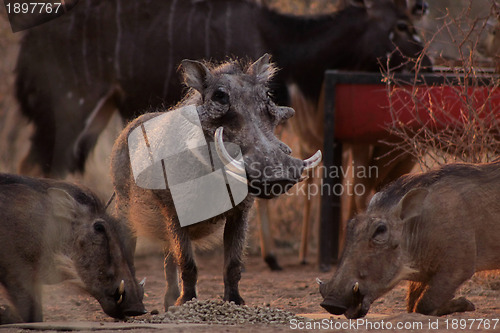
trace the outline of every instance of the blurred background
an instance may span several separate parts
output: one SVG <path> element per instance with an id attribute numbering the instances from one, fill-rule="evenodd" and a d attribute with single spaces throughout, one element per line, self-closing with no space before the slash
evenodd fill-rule
<path id="1" fill-rule="evenodd" d="M 495 33 L 495 25 L 497 21 L 497 6 L 493 0 L 428 0 L 430 8 L 429 14 L 415 22 L 422 38 L 426 44 L 428 53 L 438 65 L 449 66 L 471 66 L 477 62 L 495 68 L 496 50 L 494 45 Z M 23 32 L 12 33 L 7 17 L 4 6 L 0 6 L 0 172 L 16 173 L 21 158 L 27 153 L 32 129 L 27 120 L 21 116 L 13 92 L 15 62 Z M 292 190 L 290 194 L 274 199 L 270 206 L 272 225 L 271 230 L 278 253 L 289 254 L 297 254 L 299 248 L 303 207 L 306 197 Z M 73 180 L 84 183 L 98 193 L 106 201 L 112 193 L 108 168 L 109 164 L 108 159 L 113 141 L 123 126 L 121 119 L 116 114 L 100 138 L 97 146 L 87 163 L 87 171 L 85 175 L 70 176 Z M 259 0 L 261 4 L 282 12 L 300 15 L 309 15 L 330 13 L 336 10 L 337 0 Z M 317 249 L 317 237 L 319 206 L 319 200 L 313 200 L 312 205 L 310 251 L 308 257 L 309 261 L 315 261 Z M 258 229 L 254 214 L 250 227 L 248 253 L 253 254 L 260 253 Z M 298 142 L 291 129 L 286 126 L 282 129 L 282 138 L 294 151 L 298 151 Z"/>

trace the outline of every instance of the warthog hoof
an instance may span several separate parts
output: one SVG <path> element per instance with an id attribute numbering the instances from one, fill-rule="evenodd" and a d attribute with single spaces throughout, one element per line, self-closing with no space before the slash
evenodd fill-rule
<path id="1" fill-rule="evenodd" d="M 12 310 L 10 306 L 6 305 L 0 305 L 0 325 L 7 324 L 18 323 L 23 322 L 22 318 L 14 311 Z"/>
<path id="2" fill-rule="evenodd" d="M 264 259 L 264 260 L 268 266 L 272 271 L 280 271 L 284 269 L 279 265 L 279 264 L 275 256 L 273 255 L 267 255 Z"/>
<path id="3" fill-rule="evenodd" d="M 224 297 L 224 301 L 230 302 L 234 302 L 237 305 L 245 305 L 245 301 L 243 299 L 240 295 L 235 295 L 233 294 L 228 297 Z"/>
<path id="4" fill-rule="evenodd" d="M 177 300 L 175 303 L 175 306 L 180 306 L 184 304 L 189 301 L 197 298 L 196 294 L 194 295 L 181 295 Z"/>
<path id="5" fill-rule="evenodd" d="M 436 315 L 439 316 L 445 315 L 457 312 L 475 311 L 475 307 L 473 303 L 468 300 L 464 297 L 460 297 L 450 301 L 441 307 L 436 311 Z"/>

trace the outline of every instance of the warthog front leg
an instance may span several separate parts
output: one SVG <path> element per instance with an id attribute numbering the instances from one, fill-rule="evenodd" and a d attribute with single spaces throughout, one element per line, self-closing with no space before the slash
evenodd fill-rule
<path id="1" fill-rule="evenodd" d="M 427 284 L 420 282 L 415 282 L 411 281 L 409 284 L 408 288 L 407 301 L 407 311 L 410 312 L 415 312 L 415 307 L 417 303 L 426 289 L 427 288 Z"/>
<path id="2" fill-rule="evenodd" d="M 21 281 L 3 281 L 4 284 L 8 292 L 12 302 L 19 316 L 15 314 L 9 319 L 17 322 L 20 316 L 23 322 L 43 322 L 41 296 L 41 286 L 32 281 L 27 282 Z"/>
<path id="3" fill-rule="evenodd" d="M 197 268 L 194 257 L 192 245 L 187 228 L 182 228 L 176 217 L 172 221 L 169 232 L 170 250 L 174 257 L 175 262 L 180 273 L 182 287 L 180 295 L 174 305 L 181 305 L 190 300 L 197 297 L 196 291 L 197 273 Z M 176 293 L 174 285 L 175 285 L 174 270 L 169 268 L 174 265 L 167 256 L 165 260 L 166 278 L 169 285 L 165 298 L 165 310 L 167 310 L 170 302 L 170 297 L 173 297 Z"/>
<path id="4" fill-rule="evenodd" d="M 449 301 L 438 309 L 435 314 L 438 316 L 440 316 L 457 312 L 475 311 L 475 307 L 473 303 L 468 300 L 464 297 L 458 297 L 460 298 L 456 298 Z"/>
<path id="5" fill-rule="evenodd" d="M 0 325 L 16 323 L 20 323 L 23 322 L 22 318 L 19 316 L 16 310 L 12 308 L 8 305 L 0 305 Z"/>
<path id="6" fill-rule="evenodd" d="M 453 299 L 456 289 L 473 275 L 473 272 L 462 272 L 462 274 L 457 273 L 450 276 L 449 271 L 437 273 L 429 282 L 427 289 L 423 293 L 420 299 L 415 306 L 415 312 L 430 315 L 440 316 L 456 312 L 474 311 L 475 309 L 474 305 L 469 301 L 462 297 L 461 298 Z"/>
<path id="7" fill-rule="evenodd" d="M 164 303 L 165 311 L 167 311 L 169 307 L 175 304 L 180 295 L 178 276 L 177 264 L 175 263 L 174 254 L 167 249 L 165 249 L 165 254 L 164 267 L 165 277 L 167 285 L 167 289 L 164 298 Z"/>
<path id="8" fill-rule="evenodd" d="M 245 303 L 239 293 L 239 282 L 241 278 L 242 261 L 243 251 L 245 243 L 245 237 L 247 225 L 247 220 L 248 210 L 238 211 L 232 216 L 227 218 L 224 231 L 224 301 L 234 301 L 236 304 L 241 305 Z"/>

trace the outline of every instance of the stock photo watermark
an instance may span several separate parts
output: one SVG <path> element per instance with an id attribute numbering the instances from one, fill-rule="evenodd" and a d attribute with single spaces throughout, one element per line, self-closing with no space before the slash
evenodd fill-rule
<path id="1" fill-rule="evenodd" d="M 5 9 L 13 32 L 17 32 L 32 28 L 57 18 L 63 15 L 76 6 L 79 0 L 40 0 L 36 1 L 16 0 L 4 0 Z"/>
<path id="2" fill-rule="evenodd" d="M 336 320 L 327 318 L 320 320 L 304 320 L 292 319 L 289 324 L 289 328 L 293 330 L 351 330 L 392 331 L 396 330 L 401 331 L 439 330 L 464 331 L 476 330 L 495 331 L 500 327 L 500 319 L 496 318 L 491 319 L 475 318 L 460 319 L 456 318 L 438 319 L 440 318 L 430 318 L 426 320 L 418 321 L 394 321 L 359 319 Z"/>
<path id="3" fill-rule="evenodd" d="M 279 184 L 274 184 L 266 189 L 268 195 L 275 196 L 285 192 L 283 195 L 291 196 L 296 195 L 304 195 L 309 200 L 316 196 L 328 195 L 343 196 L 341 195 L 356 196 L 364 196 L 368 191 L 367 187 L 362 180 L 369 179 L 377 179 L 379 176 L 379 171 L 377 166 L 356 165 L 354 162 L 350 165 L 346 166 L 335 166 L 326 167 L 322 165 L 316 167 L 309 175 L 310 180 L 318 179 L 319 181 L 308 182 L 304 181 L 298 183 L 286 191 L 283 191 L 283 185 Z M 261 175 L 265 178 L 275 178 L 284 171 L 276 171 L 276 168 L 265 167 L 259 170 L 259 164 L 250 164 L 249 168 L 255 170 L 255 174 Z M 261 194 L 262 190 L 250 181 L 249 186 L 253 189 L 252 193 Z M 325 182 L 326 179 L 334 179 L 339 181 L 331 185 Z M 339 182 L 343 179 L 347 180 L 344 182 Z"/>

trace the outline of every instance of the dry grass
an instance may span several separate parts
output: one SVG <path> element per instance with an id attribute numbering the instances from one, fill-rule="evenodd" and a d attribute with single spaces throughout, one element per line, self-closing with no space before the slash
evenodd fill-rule
<path id="1" fill-rule="evenodd" d="M 500 77 L 492 73 L 492 68 L 485 69 L 484 59 L 478 52 L 487 29 L 487 17 L 479 18 L 472 16 L 470 6 L 463 10 L 460 20 L 449 13 L 441 19 L 443 23 L 439 32 L 447 32 L 460 58 L 452 60 L 441 57 L 435 61 L 448 69 L 444 74 L 448 83 L 443 86 L 430 88 L 424 85 L 419 85 L 398 81 L 392 73 L 386 73 L 387 86 L 392 122 L 388 127 L 390 132 L 400 140 L 390 143 L 399 154 L 409 155 L 416 159 L 422 170 L 428 170 L 434 166 L 455 162 L 486 162 L 495 159 L 500 152 Z M 499 8 L 492 0 L 489 16 L 495 18 Z M 430 38 L 428 45 L 434 41 Z M 481 88 L 486 84 L 488 88 Z"/>
<path id="2" fill-rule="evenodd" d="M 473 276 L 472 281 L 477 284 L 483 286 L 485 289 L 490 290 L 500 290 L 500 270 L 492 270 L 490 271 L 486 271 L 477 273 Z"/>

